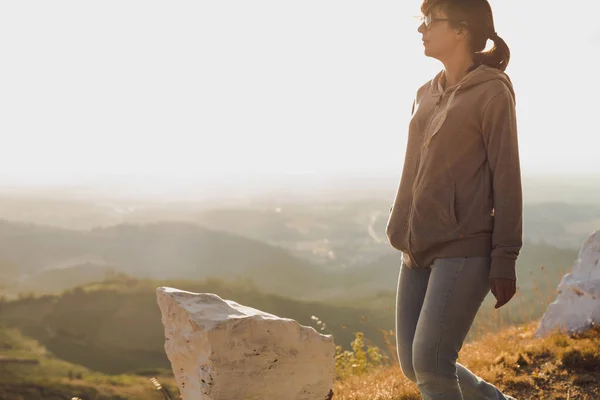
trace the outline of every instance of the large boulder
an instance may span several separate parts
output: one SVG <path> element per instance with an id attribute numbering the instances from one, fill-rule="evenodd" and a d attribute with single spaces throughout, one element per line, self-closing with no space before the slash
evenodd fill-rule
<path id="1" fill-rule="evenodd" d="M 275 399 L 298 400 L 324 400 L 332 398 L 335 368 L 335 346 L 332 335 L 322 335 L 311 327 L 302 326 L 295 320 L 280 317 L 224 299 L 215 294 L 207 293 L 194 293 L 160 286 L 157 290 L 157 300 L 162 316 L 166 339 L 165 349 L 181 393 L 184 400 L 260 400 Z"/>
<path id="2" fill-rule="evenodd" d="M 545 336 L 554 331 L 561 331 L 567 333 L 573 333 L 582 331 L 588 328 L 593 324 L 600 324 L 600 231 L 596 231 L 586 241 L 581 249 L 577 260 L 571 272 L 563 277 L 557 289 L 558 295 L 555 301 L 549 305 L 547 310 L 541 320 L 536 332 L 536 336 Z"/>

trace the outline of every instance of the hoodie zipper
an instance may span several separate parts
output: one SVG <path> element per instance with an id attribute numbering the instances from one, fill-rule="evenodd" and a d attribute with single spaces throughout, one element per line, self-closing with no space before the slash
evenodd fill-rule
<path id="1" fill-rule="evenodd" d="M 413 185 L 411 197 L 411 204 L 409 216 L 408 227 L 408 238 L 407 236 L 408 244 L 408 253 L 412 261 L 418 269 L 419 267 L 411 250 L 411 242 L 412 222 L 414 210 L 414 196 L 415 190 L 418 186 L 417 185 L 421 169 L 421 158 L 423 150 L 423 143 L 426 143 L 427 139 L 425 137 L 425 141 L 421 143 L 417 159 L 417 172 L 415 176 L 415 182 L 413 182 Z M 445 92 L 443 92 L 435 103 L 435 107 L 430 116 L 425 133 L 426 135 L 431 127 L 434 117 L 444 96 Z"/>
<path id="2" fill-rule="evenodd" d="M 457 92 L 461 89 L 462 85 L 461 83 L 459 86 L 450 93 L 446 102 L 446 110 L 444 111 L 444 115 L 442 120 L 437 122 L 438 124 L 435 129 L 425 142 L 423 146 L 424 148 L 428 148 L 434 136 L 438 133 L 446 118 L 448 113 L 448 109 L 452 103 L 455 97 Z M 436 110 L 438 105 L 441 103 L 441 100 L 447 92 L 445 90 L 438 100 L 438 103 L 436 103 Z"/>

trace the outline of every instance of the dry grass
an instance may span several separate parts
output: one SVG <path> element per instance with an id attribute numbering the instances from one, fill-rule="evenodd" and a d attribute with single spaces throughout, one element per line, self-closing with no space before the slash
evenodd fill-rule
<path id="1" fill-rule="evenodd" d="M 585 400 L 600 399 L 600 329 L 596 326 L 583 334 L 570 336 L 558 333 L 545 338 L 537 338 L 533 336 L 538 324 L 537 321 L 526 325 L 506 329 L 497 334 L 489 334 L 473 343 L 466 344 L 461 351 L 458 361 L 482 378 L 498 387 L 502 391 L 521 400 L 571 400 L 580 399 Z M 382 368 L 365 375 L 352 377 L 336 382 L 334 393 L 334 400 L 415 400 L 421 398 L 415 384 L 404 377 L 398 365 Z"/>
<path id="2" fill-rule="evenodd" d="M 422 398 L 417 390 L 415 384 L 404 377 L 399 367 L 395 366 L 394 367 L 382 368 L 363 376 L 353 376 L 336 383 L 334 390 L 334 395 L 333 400 L 418 400 Z"/>

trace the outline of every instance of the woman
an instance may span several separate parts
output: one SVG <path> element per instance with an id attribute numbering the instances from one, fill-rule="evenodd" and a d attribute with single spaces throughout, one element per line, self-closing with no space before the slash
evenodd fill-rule
<path id="1" fill-rule="evenodd" d="M 398 283 L 396 325 L 398 356 L 403 373 L 416 383 L 425 400 L 487 400 L 512 399 L 455 361 L 481 304 L 490 290 L 497 300 L 495 308 L 505 305 L 516 292 L 515 262 L 522 246 L 522 194 L 515 110 L 515 97 L 510 80 L 504 72 L 511 56 L 507 45 L 495 32 L 491 7 L 487 0 L 425 0 L 421 8 L 424 17 L 418 31 L 422 36 L 425 55 L 442 61 L 443 70 L 418 90 L 414 101 L 404 166 L 399 187 L 390 215 L 386 232 L 391 245 L 403 253 Z M 484 51 L 488 38 L 495 44 L 489 52 Z"/>

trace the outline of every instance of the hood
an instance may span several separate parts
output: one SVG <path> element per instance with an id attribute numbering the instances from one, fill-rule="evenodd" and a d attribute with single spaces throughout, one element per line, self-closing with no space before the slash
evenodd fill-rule
<path id="1" fill-rule="evenodd" d="M 514 99 L 515 95 L 511 81 L 507 74 L 498 69 L 484 65 L 480 65 L 463 77 L 463 79 L 453 86 L 446 88 L 446 93 L 462 91 L 491 80 L 499 80 L 503 82 L 510 91 Z M 431 82 L 431 91 L 434 96 L 441 96 L 444 91 L 441 84 L 445 81 L 444 69 L 435 76 Z"/>
<path id="2" fill-rule="evenodd" d="M 445 79 L 444 70 L 440 71 L 431 82 L 430 89 L 433 96 L 438 98 L 436 103 L 440 105 L 443 95 L 448 94 L 445 108 L 440 112 L 434 114 L 431 121 L 432 131 L 425 143 L 425 146 L 428 146 L 432 139 L 437 133 L 445 121 L 449 110 L 453 102 L 456 94 L 478 85 L 493 80 L 501 80 L 511 93 L 514 100 L 515 96 L 511 81 L 508 76 L 501 70 L 484 65 L 480 65 L 463 77 L 463 79 L 456 84 L 443 90 L 442 85 Z"/>

